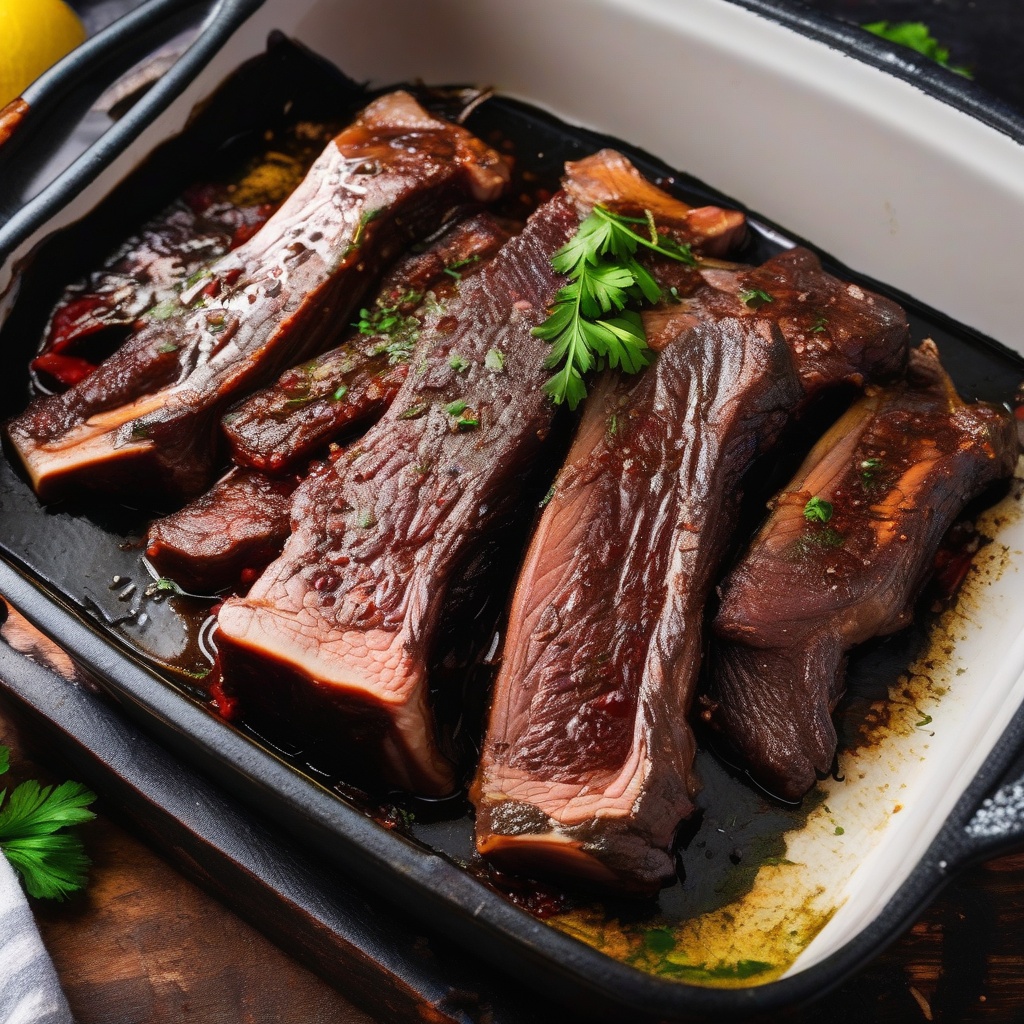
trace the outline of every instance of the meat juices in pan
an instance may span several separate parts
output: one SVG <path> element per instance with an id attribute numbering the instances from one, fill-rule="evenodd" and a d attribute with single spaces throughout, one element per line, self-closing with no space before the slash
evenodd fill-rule
<path id="1" fill-rule="evenodd" d="M 563 283 L 549 261 L 596 203 L 633 210 L 649 207 L 655 190 L 618 154 L 606 151 L 567 167 L 567 190 L 547 202 L 442 312 L 427 315 L 409 377 L 386 415 L 340 459 L 311 476 L 296 492 L 293 513 L 295 529 L 282 554 L 243 599 L 228 599 L 219 614 L 218 641 L 226 684 L 240 701 L 310 725 L 379 770 L 383 781 L 427 796 L 450 794 L 456 783 L 453 767 L 440 752 L 428 700 L 427 659 L 447 589 L 490 532 L 514 509 L 521 487 L 548 434 L 554 409 L 545 392 L 547 344 L 532 335 Z M 733 237 L 743 218 L 715 210 L 690 211 L 679 203 L 676 225 L 699 249 L 711 224 L 711 243 Z"/>
<path id="2" fill-rule="evenodd" d="M 29 364 L 32 370 L 65 386 L 73 386 L 96 370 L 96 363 L 88 353 L 98 343 L 109 350 L 126 338 L 136 320 L 155 306 L 177 302 L 177 294 L 192 276 L 234 247 L 235 238 L 243 239 L 258 230 L 274 210 L 269 204 L 239 207 L 223 200 L 212 187 L 193 189 L 143 226 L 138 234 L 126 240 L 114 257 L 86 280 L 67 287 L 54 309 L 40 354 Z"/>
<path id="3" fill-rule="evenodd" d="M 237 461 L 264 469 L 306 471 L 309 457 L 342 435 L 366 428 L 383 414 L 401 387 L 419 328 L 428 308 L 442 308 L 456 291 L 456 282 L 479 272 L 509 235 L 508 230 L 489 214 L 479 214 L 453 226 L 423 252 L 404 257 L 388 276 L 368 312 L 371 327 L 393 327 L 388 333 L 365 335 L 355 332 L 345 344 L 286 372 L 273 386 L 247 399 L 225 416 L 225 428 Z M 284 477 L 254 470 L 237 469 L 183 509 L 150 525 L 146 552 L 156 569 L 190 591 L 209 594 L 255 578 L 280 552 L 291 530 L 291 494 L 299 480 L 293 473 Z"/>
<path id="4" fill-rule="evenodd" d="M 728 739 L 759 784 L 786 799 L 798 800 L 833 763 L 838 738 L 830 715 L 845 688 L 846 653 L 855 645 L 906 626 L 941 539 L 968 502 L 996 480 L 1010 476 L 1018 454 L 1013 418 L 1005 408 L 962 402 L 941 365 L 934 344 L 926 342 L 912 354 L 907 381 L 867 393 L 820 440 L 786 489 L 773 500 L 771 516 L 721 588 L 722 604 L 714 623 L 711 687 L 703 716 Z"/>
<path id="5" fill-rule="evenodd" d="M 231 401 L 274 378 L 285 367 L 322 350 L 342 332 L 381 268 L 467 203 L 493 199 L 503 190 L 509 175 L 501 157 L 463 129 L 428 116 L 406 92 L 394 92 L 375 101 L 330 144 L 283 206 L 253 238 L 212 265 L 210 275 L 179 295 L 179 307 L 169 315 L 153 310 L 122 348 L 70 391 L 38 400 L 9 425 L 9 433 L 39 495 L 46 501 L 76 487 L 97 488 L 112 496 L 151 491 L 185 498 L 207 487 L 216 466 L 218 420 Z"/>
<path id="6" fill-rule="evenodd" d="M 742 477 L 755 458 L 773 444 L 794 409 L 827 386 L 897 372 L 905 363 L 909 328 L 899 306 L 826 274 L 809 251 L 792 249 L 758 268 L 705 269 L 693 294 L 644 315 L 653 347 L 662 349 L 653 365 L 635 379 L 606 375 L 589 398 L 577 436 L 534 537 L 516 588 L 483 754 L 471 795 L 477 809 L 477 849 L 501 866 L 528 873 L 561 875 L 646 894 L 675 878 L 672 844 L 679 823 L 693 811 L 695 742 L 687 720 L 701 662 L 703 609 L 737 518 Z"/>

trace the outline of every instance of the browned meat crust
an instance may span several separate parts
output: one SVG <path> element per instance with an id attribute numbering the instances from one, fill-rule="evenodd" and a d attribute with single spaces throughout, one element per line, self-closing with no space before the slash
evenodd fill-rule
<path id="1" fill-rule="evenodd" d="M 678 823 L 692 811 L 694 741 L 687 721 L 700 663 L 703 608 L 734 523 L 742 476 L 756 456 L 773 443 L 792 410 L 824 386 L 894 372 L 905 363 L 908 325 L 900 307 L 826 275 L 811 252 L 794 249 L 758 268 L 704 269 L 692 294 L 647 315 L 648 333 L 664 351 L 640 379 L 605 378 L 589 401 L 574 445 L 534 537 L 515 595 L 484 751 L 472 794 L 477 810 L 477 846 L 481 853 L 512 869 L 582 878 L 633 892 L 651 892 L 675 875 L 671 847 Z"/>
<path id="2" fill-rule="evenodd" d="M 967 503 L 993 481 L 1010 475 L 1018 453 L 1012 418 L 1004 408 L 962 402 L 941 366 L 933 344 L 926 342 L 912 357 L 907 381 L 866 395 L 821 439 L 787 488 L 774 499 L 768 521 L 722 587 L 722 605 L 714 623 L 713 680 L 705 717 L 729 739 L 759 783 L 786 799 L 799 799 L 833 763 L 837 740 L 830 714 L 844 689 L 846 651 L 869 638 L 898 630 L 909 622 L 915 598 L 930 573 L 938 543 Z M 827 523 L 805 518 L 805 504 L 815 496 L 832 504 Z"/>
<path id="3" fill-rule="evenodd" d="M 219 642 L 227 685 L 245 702 L 272 705 L 280 714 L 336 734 L 338 745 L 352 744 L 390 783 L 428 794 L 445 794 L 455 785 L 451 765 L 440 755 L 427 699 L 426 661 L 442 602 L 454 576 L 516 501 L 517 491 L 547 434 L 554 409 L 544 394 L 546 344 L 532 335 L 563 281 L 550 267 L 550 257 L 573 233 L 588 207 L 562 192 L 538 210 L 527 224 L 443 311 L 427 316 L 410 375 L 388 413 L 351 451 L 298 488 L 293 513 L 296 528 L 283 553 L 243 599 L 227 601 L 220 614 Z M 622 196 L 622 180 L 635 189 L 642 180 L 618 154 L 604 152 L 569 168 L 569 181 L 588 175 L 587 203 L 606 202 Z M 599 186 L 604 168 L 609 168 L 609 183 Z"/>
<path id="4" fill-rule="evenodd" d="M 504 188 L 508 171 L 498 155 L 462 129 L 429 117 L 407 93 L 395 92 L 372 103 L 353 124 L 336 137 L 284 205 L 253 238 L 211 266 L 210 276 L 179 296 L 179 308 L 166 317 L 155 309 L 128 342 L 84 381 L 63 394 L 39 400 L 9 425 L 9 434 L 41 497 L 48 499 L 72 487 L 102 488 L 107 494 L 155 490 L 178 496 L 194 495 L 208 485 L 214 468 L 218 421 L 227 404 L 306 356 L 319 352 L 341 332 L 379 269 L 468 201 L 492 199 Z"/>
<path id="5" fill-rule="evenodd" d="M 234 462 L 274 473 L 298 467 L 329 440 L 380 415 L 390 404 L 404 380 L 422 321 L 429 309 L 445 300 L 459 281 L 478 272 L 509 237 L 509 229 L 489 214 L 480 214 L 455 225 L 425 251 L 404 257 L 386 278 L 377 297 L 367 310 L 363 329 L 350 335 L 344 344 L 287 371 L 272 386 L 249 397 L 225 415 L 223 426 Z"/>
<path id="6" fill-rule="evenodd" d="M 272 477 L 247 469 L 234 469 L 210 490 L 178 512 L 158 520 L 150 527 L 146 553 L 158 571 L 192 593 L 211 594 L 256 576 L 279 554 L 290 532 L 291 496 L 298 482 L 296 477 Z"/>

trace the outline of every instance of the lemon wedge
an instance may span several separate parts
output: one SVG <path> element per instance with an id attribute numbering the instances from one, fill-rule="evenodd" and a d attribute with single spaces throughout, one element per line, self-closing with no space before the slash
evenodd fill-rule
<path id="1" fill-rule="evenodd" d="M 77 15 L 61 0 L 0 0 L 0 108 L 17 98 L 27 86 L 53 64 L 85 40 L 85 30 Z"/>

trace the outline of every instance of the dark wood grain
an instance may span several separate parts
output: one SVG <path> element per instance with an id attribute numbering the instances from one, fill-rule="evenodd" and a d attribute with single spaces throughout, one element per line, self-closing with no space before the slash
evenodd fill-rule
<path id="1" fill-rule="evenodd" d="M 54 961 L 73 1012 L 80 1024 L 159 1024 L 190 1020 L 212 1024 L 239 1024 L 258 1021 L 336 1021 L 340 1024 L 366 1024 L 373 1019 L 182 875 L 112 819 L 101 804 L 99 819 L 82 830 L 93 865 L 87 890 L 64 904 L 36 901 L 33 906 L 43 939 Z M 50 756 L 33 759 L 9 714 L 0 711 L 0 743 L 12 747 L 13 781 L 36 777 L 51 783 L 63 780 L 54 770 L 60 759 Z"/>

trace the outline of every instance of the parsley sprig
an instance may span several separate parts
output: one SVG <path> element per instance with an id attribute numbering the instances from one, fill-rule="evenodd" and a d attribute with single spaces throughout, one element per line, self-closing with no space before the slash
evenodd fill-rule
<path id="1" fill-rule="evenodd" d="M 643 217 L 626 217 L 598 205 L 581 223 L 573 238 L 552 256 L 553 269 L 569 278 L 569 283 L 558 292 L 547 319 L 532 332 L 553 346 L 544 364 L 547 369 L 559 368 L 544 387 L 556 405 L 566 401 L 573 410 L 587 396 L 583 376 L 592 368 L 615 367 L 634 374 L 649 363 L 650 355 L 642 322 L 635 307 L 662 299 L 662 289 L 635 255 L 641 247 L 694 267 L 698 264 L 688 245 L 682 245 L 659 233 L 649 210 Z"/>
<path id="2" fill-rule="evenodd" d="M 61 830 L 93 819 L 95 815 L 88 807 L 96 796 L 80 783 L 68 781 L 58 786 L 41 786 L 37 781 L 26 781 L 15 788 L 7 799 L 7 790 L 0 791 L 0 850 L 20 875 L 29 894 L 35 897 L 60 900 L 84 886 L 89 862 L 79 837 Z M 0 775 L 9 767 L 9 749 L 0 745 Z"/>

